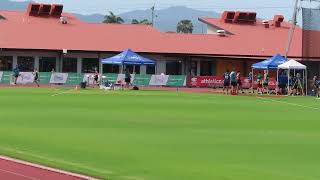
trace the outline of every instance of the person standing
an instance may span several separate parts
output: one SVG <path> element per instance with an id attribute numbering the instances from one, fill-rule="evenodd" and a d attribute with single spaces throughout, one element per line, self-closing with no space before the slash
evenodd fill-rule
<path id="1" fill-rule="evenodd" d="M 238 94 L 238 93 L 240 89 L 243 94 L 244 92 L 242 86 L 241 77 L 241 73 L 239 70 L 236 75 L 237 87 L 236 93 Z"/>
<path id="2" fill-rule="evenodd" d="M 262 94 L 262 81 L 263 77 L 260 71 L 257 76 L 257 85 L 258 83 L 257 90 L 258 94 Z"/>
<path id="3" fill-rule="evenodd" d="M 18 78 L 20 75 L 20 70 L 18 65 L 16 65 L 16 66 L 13 70 L 14 84 L 15 86 L 17 83 Z"/>
<path id="4" fill-rule="evenodd" d="M 269 93 L 269 87 L 268 89 L 269 83 L 269 78 L 270 78 L 267 70 L 264 70 L 263 83 L 263 92 L 262 90 L 263 94 L 265 92 Z"/>
<path id="5" fill-rule="evenodd" d="M 34 83 L 38 86 L 36 87 L 40 87 L 39 83 L 40 79 L 40 77 L 39 73 L 37 69 L 34 69 L 33 76 L 34 74 Z"/>
<path id="6" fill-rule="evenodd" d="M 224 72 L 224 80 L 223 93 L 226 89 L 226 94 L 228 94 L 230 83 L 230 77 L 229 70 L 226 70 L 225 74 Z"/>
<path id="7" fill-rule="evenodd" d="M 94 84 L 99 86 L 99 80 L 98 82 L 99 78 L 99 74 L 97 70 L 95 70 L 94 79 L 94 83 L 93 81 Z"/>
<path id="8" fill-rule="evenodd" d="M 125 72 L 125 85 L 126 87 L 124 88 L 129 88 L 131 83 L 131 75 L 128 69 L 126 69 Z"/>
<path id="9" fill-rule="evenodd" d="M 230 73 L 230 79 L 231 89 L 231 93 L 232 95 L 236 95 L 236 89 L 237 85 L 236 74 L 234 70 Z"/>

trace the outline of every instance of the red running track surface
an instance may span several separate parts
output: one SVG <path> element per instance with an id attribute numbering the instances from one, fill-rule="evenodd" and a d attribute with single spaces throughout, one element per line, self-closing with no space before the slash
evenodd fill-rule
<path id="1" fill-rule="evenodd" d="M 76 174 L 66 172 L 50 168 L 21 161 L 5 157 L 0 157 L 0 180 L 83 180 L 87 179 L 88 180 L 94 180 L 94 178 L 84 176 Z"/>

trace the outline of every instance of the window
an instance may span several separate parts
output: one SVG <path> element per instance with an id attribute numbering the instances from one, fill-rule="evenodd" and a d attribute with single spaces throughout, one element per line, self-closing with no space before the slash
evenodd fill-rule
<path id="1" fill-rule="evenodd" d="M 11 71 L 13 68 L 13 57 L 11 56 L 0 56 L 0 71 Z"/>
<path id="2" fill-rule="evenodd" d="M 146 68 L 146 74 L 155 74 L 155 65 L 147 65 Z"/>
<path id="3" fill-rule="evenodd" d="M 118 65 L 106 64 L 104 65 L 103 66 L 103 72 L 106 73 L 119 73 L 120 66 Z"/>
<path id="4" fill-rule="evenodd" d="M 131 74 L 134 72 L 136 73 L 134 74 L 140 74 L 140 65 L 127 65 L 126 64 L 125 69 L 128 69 Z"/>
<path id="5" fill-rule="evenodd" d="M 64 57 L 63 59 L 62 72 L 69 73 L 76 73 L 77 71 L 77 58 L 68 57 Z"/>
<path id="6" fill-rule="evenodd" d="M 99 71 L 99 59 L 97 58 L 83 58 L 82 61 L 82 72 L 85 73 L 94 73 L 95 71 Z"/>
<path id="7" fill-rule="evenodd" d="M 25 72 L 32 72 L 34 69 L 34 57 L 24 56 L 18 56 L 17 62 L 20 69 L 20 71 Z"/>
<path id="8" fill-rule="evenodd" d="M 39 60 L 39 71 L 42 72 L 50 72 L 54 70 L 55 72 L 56 68 L 56 58 L 54 57 L 40 57 Z"/>
<path id="9" fill-rule="evenodd" d="M 169 75 L 180 75 L 182 74 L 181 69 L 182 71 L 182 65 L 181 61 L 167 61 L 166 64 L 166 74 Z"/>

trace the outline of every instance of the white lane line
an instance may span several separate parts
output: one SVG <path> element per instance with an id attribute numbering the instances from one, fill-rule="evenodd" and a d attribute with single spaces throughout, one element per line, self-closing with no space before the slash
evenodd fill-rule
<path id="1" fill-rule="evenodd" d="M 0 171 L 8 174 L 12 174 L 13 175 L 22 177 L 27 179 L 34 180 L 41 180 L 33 177 L 27 176 L 26 176 L 22 174 L 16 173 L 14 172 L 1 169 L 0 170 Z"/>
<path id="2" fill-rule="evenodd" d="M 0 156 L 0 160 L 1 159 L 13 162 L 15 163 L 24 165 L 36 168 L 45 170 L 50 171 L 54 173 L 57 173 L 66 175 L 70 176 L 75 177 L 86 180 L 98 180 L 98 179 L 91 177 L 74 173 L 69 172 L 57 169 L 44 166 L 41 165 L 28 162 L 16 159 L 4 156 Z M 0 170 L 1 172 L 1 168 Z"/>
<path id="3" fill-rule="evenodd" d="M 58 96 L 64 94 L 66 94 L 74 90 L 75 89 L 72 89 L 58 93 L 56 93 L 52 95 L 51 96 L 55 97 L 53 96 Z"/>
<path id="4" fill-rule="evenodd" d="M 282 101 L 277 100 L 268 98 L 258 97 L 256 98 L 261 99 L 274 102 L 285 104 L 298 107 L 301 107 L 314 110 L 320 110 L 320 108 L 319 108 L 308 106 L 303 105 L 299 104 L 293 103 Z"/>

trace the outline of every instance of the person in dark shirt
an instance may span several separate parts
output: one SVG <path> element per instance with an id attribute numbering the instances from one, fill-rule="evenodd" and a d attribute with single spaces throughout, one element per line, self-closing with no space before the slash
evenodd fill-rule
<path id="1" fill-rule="evenodd" d="M 20 75 L 20 70 L 18 65 L 16 65 L 16 66 L 13 70 L 14 83 L 16 86 L 18 78 Z"/>
<path id="2" fill-rule="evenodd" d="M 125 74 L 125 81 L 126 85 L 125 83 L 127 89 L 128 87 L 129 89 L 131 82 L 131 77 L 130 73 L 128 69 L 126 69 Z"/>
<path id="3" fill-rule="evenodd" d="M 226 94 L 228 94 L 230 83 L 230 77 L 229 70 L 227 70 L 224 74 L 224 80 L 223 93 L 226 89 Z"/>
<path id="4" fill-rule="evenodd" d="M 285 94 L 285 90 L 287 85 L 287 81 L 288 81 L 287 77 L 284 71 L 282 72 L 281 73 L 278 78 L 278 83 L 279 93 L 281 94 Z"/>
<path id="5" fill-rule="evenodd" d="M 40 79 L 40 77 L 39 73 L 37 69 L 34 69 L 33 76 L 34 74 L 34 83 L 39 87 L 40 87 L 39 83 Z"/>

